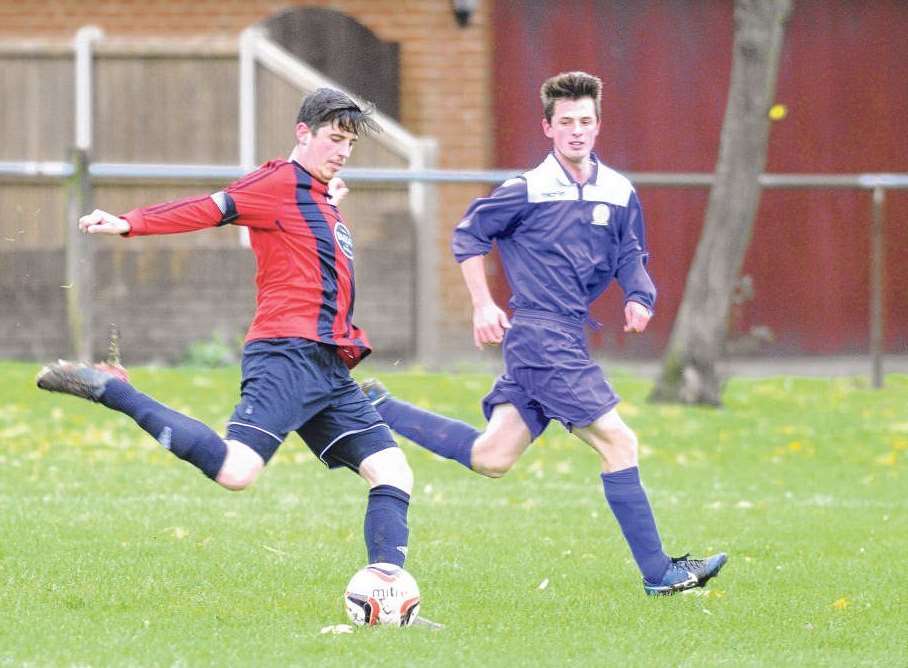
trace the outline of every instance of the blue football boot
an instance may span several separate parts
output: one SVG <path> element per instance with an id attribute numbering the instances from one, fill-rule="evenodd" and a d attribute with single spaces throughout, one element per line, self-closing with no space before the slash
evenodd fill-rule
<path id="1" fill-rule="evenodd" d="M 647 595 L 670 595 L 676 592 L 704 586 L 708 580 L 717 575 L 727 560 L 727 554 L 719 553 L 702 559 L 690 558 L 689 554 L 677 558 L 673 558 L 669 567 L 659 582 L 652 583 L 644 579 L 644 589 Z"/>

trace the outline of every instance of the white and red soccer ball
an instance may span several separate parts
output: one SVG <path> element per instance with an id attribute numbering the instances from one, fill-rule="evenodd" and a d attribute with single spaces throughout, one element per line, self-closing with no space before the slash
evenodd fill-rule
<path id="1" fill-rule="evenodd" d="M 360 569 L 351 579 L 344 593 L 344 603 L 348 616 L 355 625 L 383 625 L 406 626 L 413 624 L 417 617 L 420 605 L 420 593 L 415 579 L 403 568 L 390 563 L 375 563 Z"/>

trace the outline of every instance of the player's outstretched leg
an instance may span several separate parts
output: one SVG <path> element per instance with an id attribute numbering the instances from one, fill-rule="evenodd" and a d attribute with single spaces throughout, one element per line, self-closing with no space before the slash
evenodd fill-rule
<path id="1" fill-rule="evenodd" d="M 719 553 L 702 559 L 691 558 L 689 554 L 671 560 L 671 564 L 661 580 L 654 583 L 644 580 L 644 590 L 649 595 L 670 595 L 677 592 L 697 587 L 703 587 L 707 581 L 716 576 L 727 561 L 727 554 Z"/>
<path id="2" fill-rule="evenodd" d="M 128 383 L 125 369 L 117 365 L 105 364 L 88 365 L 61 361 L 42 368 L 36 380 L 38 387 L 48 391 L 65 393 L 99 403 L 132 417 L 138 425 L 178 457 L 194 465 L 210 478 L 215 479 L 223 464 L 227 454 L 227 446 L 219 436 L 204 424 L 172 409 L 141 393 Z"/>
<path id="3" fill-rule="evenodd" d="M 481 433 L 469 424 L 427 411 L 393 397 L 380 381 L 372 378 L 361 383 L 362 390 L 384 420 L 394 431 L 438 455 L 456 461 L 471 470 L 471 454 L 474 443 Z"/>

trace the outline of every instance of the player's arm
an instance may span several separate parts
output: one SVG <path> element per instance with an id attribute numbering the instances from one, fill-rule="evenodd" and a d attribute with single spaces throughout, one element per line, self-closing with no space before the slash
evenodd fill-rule
<path id="1" fill-rule="evenodd" d="M 196 196 L 132 210 L 121 217 L 129 227 L 122 234 L 134 236 L 183 233 L 231 224 L 270 228 L 275 226 L 273 211 L 277 192 L 286 189 L 290 172 L 286 169 L 281 170 L 281 163 L 269 163 L 231 184 L 227 188 L 209 195 Z"/>
<path id="2" fill-rule="evenodd" d="M 628 332 L 639 333 L 645 330 L 653 314 L 656 297 L 656 288 L 646 269 L 648 254 L 646 247 L 644 222 L 641 208 L 637 194 L 633 192 L 628 203 L 625 217 L 619 229 L 619 253 L 616 277 L 625 295 L 625 322 L 624 331 Z"/>
<path id="3" fill-rule="evenodd" d="M 483 255 L 476 255 L 469 258 L 460 263 L 461 271 L 473 305 L 473 332 L 474 344 L 481 350 L 485 344 L 498 345 L 503 339 L 505 330 L 511 327 L 510 322 L 506 314 L 495 302 L 489 289 Z"/>
<path id="4" fill-rule="evenodd" d="M 120 216 L 98 209 L 80 218 L 78 224 L 81 231 L 90 234 L 102 234 L 128 236 L 181 233 L 218 225 L 223 216 L 210 196 L 197 196 L 136 209 Z"/>
<path id="5" fill-rule="evenodd" d="M 460 264 L 465 283 L 471 298 L 473 309 L 473 332 L 474 344 L 481 350 L 485 344 L 499 344 L 503 339 L 505 331 L 510 325 L 507 315 L 495 302 L 491 295 L 485 270 L 484 257 L 491 249 L 493 240 L 513 233 L 527 204 L 526 182 L 520 178 L 507 181 L 494 191 L 490 197 L 474 200 L 456 229 L 452 241 L 452 249 L 456 259 Z"/>
<path id="6" fill-rule="evenodd" d="M 132 210 L 121 216 L 130 227 L 125 236 L 141 236 L 183 233 L 213 227 L 224 223 L 222 214 L 210 195 L 199 195 Z"/>
<path id="7" fill-rule="evenodd" d="M 227 189 L 208 195 L 195 196 L 135 209 L 119 217 L 102 210 L 96 210 L 79 219 L 79 229 L 86 233 L 137 236 L 180 233 L 220 226 L 230 223 L 243 224 L 252 227 L 270 227 L 274 225 L 273 216 L 275 193 L 285 185 L 281 180 L 287 178 L 288 172 L 273 164 L 268 164 L 233 183 Z M 336 196 L 340 199 L 346 193 L 344 183 L 335 184 Z"/>

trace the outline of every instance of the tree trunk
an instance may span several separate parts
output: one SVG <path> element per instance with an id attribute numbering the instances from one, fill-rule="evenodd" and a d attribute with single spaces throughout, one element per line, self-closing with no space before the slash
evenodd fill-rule
<path id="1" fill-rule="evenodd" d="M 729 95 L 720 141 L 719 156 L 702 233 L 688 277 L 682 302 L 671 334 L 660 377 L 650 397 L 653 401 L 679 401 L 685 403 L 720 404 L 722 383 L 715 366 L 724 349 L 732 295 L 750 241 L 760 193 L 758 178 L 765 168 L 770 121 L 768 113 L 773 102 L 785 22 L 791 10 L 791 0 L 736 0 L 734 12 L 735 28 Z"/>

